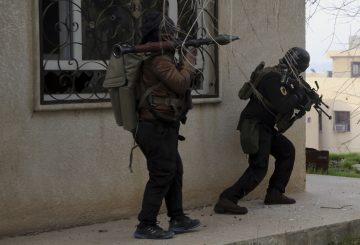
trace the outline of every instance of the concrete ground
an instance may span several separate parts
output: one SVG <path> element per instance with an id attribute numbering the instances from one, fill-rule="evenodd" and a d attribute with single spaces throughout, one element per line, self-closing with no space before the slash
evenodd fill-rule
<path id="1" fill-rule="evenodd" d="M 347 240 L 347 244 L 360 244 L 349 242 L 349 238 L 360 237 L 360 179 L 314 175 L 307 175 L 306 192 L 290 195 L 298 201 L 295 205 L 280 205 L 272 206 L 264 205 L 262 200 L 244 201 L 239 204 L 249 208 L 249 213 L 245 215 L 222 215 L 214 214 L 212 207 L 205 207 L 187 211 L 190 216 L 201 220 L 202 225 L 199 231 L 178 235 L 174 239 L 160 241 L 138 240 L 131 237 L 137 223 L 136 217 L 124 220 L 80 227 L 58 231 L 43 233 L 36 235 L 22 236 L 0 240 L 0 245 L 100 245 L 139 244 L 197 244 L 201 245 L 220 244 L 314 244 L 319 245 L 332 243 L 337 244 L 341 241 Z M 159 218 L 161 227 L 167 227 L 167 218 L 164 214 Z"/>

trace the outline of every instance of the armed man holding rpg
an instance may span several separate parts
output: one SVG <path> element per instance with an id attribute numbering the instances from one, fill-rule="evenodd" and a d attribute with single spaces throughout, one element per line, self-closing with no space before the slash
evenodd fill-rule
<path id="1" fill-rule="evenodd" d="M 139 120 L 134 136 L 136 141 L 146 158 L 149 178 L 145 188 L 141 211 L 138 216 L 140 222 L 134 234 L 135 238 L 156 239 L 163 239 L 172 238 L 175 233 L 187 232 L 200 226 L 200 221 L 185 216 L 182 205 L 182 187 L 183 167 L 181 158 L 178 151 L 178 145 L 180 121 L 184 121 L 187 111 L 191 108 L 189 93 L 192 78 L 195 73 L 194 67 L 196 50 L 192 49 L 185 54 L 185 58 L 178 68 L 174 60 L 174 51 L 159 50 L 143 62 L 140 77 L 140 85 L 143 89 L 143 101 L 138 104 Z M 142 34 L 142 45 L 150 42 L 169 41 L 175 38 L 176 28 L 173 21 L 159 12 L 150 12 L 143 17 Z M 164 198 L 170 220 L 169 230 L 163 230 L 157 223 L 157 216 Z"/>
<path id="2" fill-rule="evenodd" d="M 196 48 L 205 45 L 224 45 L 240 38 L 235 36 L 223 35 L 212 38 L 195 39 L 182 41 L 175 39 L 176 29 L 174 22 L 164 14 L 155 11 L 146 13 L 142 18 L 142 24 L 141 29 L 142 39 L 140 44 L 132 46 L 121 43 L 115 45 L 112 53 L 103 86 L 109 90 L 116 123 L 132 133 L 137 144 L 146 157 L 149 174 L 149 179 L 146 185 L 141 210 L 138 216 L 139 223 L 134 234 L 134 238 L 149 239 L 166 239 L 171 238 L 176 234 L 191 231 L 200 226 L 200 220 L 190 218 L 184 214 L 182 203 L 183 164 L 178 149 L 178 140 L 185 140 L 183 136 L 179 135 L 180 122 L 184 124 L 188 110 L 192 108 L 191 90 L 194 86 L 197 71 L 195 67 L 196 55 Z M 157 218 L 163 199 L 165 202 L 169 218 L 169 229 L 165 230 L 158 226 Z M 136 148 L 135 144 L 130 153 L 130 171 L 132 160 L 132 150 Z M 180 59 L 176 61 L 175 52 L 179 52 Z"/>
<path id="3" fill-rule="evenodd" d="M 238 126 L 240 133 L 241 145 L 245 153 L 249 154 L 249 166 L 244 173 L 234 185 L 224 190 L 221 194 L 214 208 L 215 213 L 220 213 L 243 214 L 247 213 L 247 208 L 237 205 L 238 201 L 258 186 L 265 176 L 267 172 L 270 153 L 275 159 L 275 169 L 270 179 L 264 203 L 269 205 L 276 204 L 295 204 L 295 200 L 284 195 L 293 168 L 295 157 L 295 150 L 294 146 L 282 133 L 292 126 L 295 120 L 303 116 L 305 112 L 310 110 L 311 106 L 315 103 L 314 96 L 310 97 L 310 93 L 317 93 L 313 90 L 309 91 L 300 80 L 300 73 L 304 72 L 309 66 L 310 57 L 308 53 L 305 49 L 295 47 L 288 50 L 277 66 L 264 68 L 263 62 L 255 69 L 251 76 L 250 81 L 246 83 L 239 92 L 240 99 L 246 99 L 250 98 L 250 100 L 241 114 Z M 317 103 L 320 103 L 322 97 L 318 97 Z"/>
<path id="4" fill-rule="evenodd" d="M 178 140 L 185 140 L 183 136 L 179 135 L 180 122 L 184 124 L 188 110 L 192 108 L 191 97 L 191 91 L 196 73 L 195 66 L 197 47 L 214 44 L 224 45 L 238 39 L 238 37 L 224 35 L 213 38 L 198 39 L 181 41 L 175 39 L 176 29 L 174 22 L 168 17 L 159 12 L 147 12 L 142 18 L 142 24 L 141 29 L 142 39 L 140 44 L 133 46 L 118 44 L 113 47 L 113 54 L 104 83 L 104 87 L 109 88 L 114 113 L 117 124 L 132 133 L 136 142 L 146 158 L 149 178 L 145 188 L 141 210 L 138 216 L 139 223 L 134 234 L 134 238 L 149 239 L 166 239 L 171 238 L 176 234 L 191 231 L 200 226 L 200 220 L 192 219 L 184 214 L 182 202 L 183 163 L 178 150 Z M 169 218 L 169 229 L 165 230 L 158 225 L 157 218 L 163 199 L 165 202 Z M 181 52 L 180 59 L 176 62 L 175 55 L 176 50 Z M 130 170 L 132 156 L 130 154 Z"/>

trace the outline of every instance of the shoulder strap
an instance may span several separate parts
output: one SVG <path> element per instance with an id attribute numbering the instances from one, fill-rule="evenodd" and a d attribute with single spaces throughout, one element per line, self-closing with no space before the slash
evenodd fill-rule
<path id="1" fill-rule="evenodd" d="M 261 102 L 264 107 L 269 113 L 275 117 L 277 115 L 273 112 L 274 110 L 274 108 L 270 102 L 255 88 L 254 84 L 250 83 L 250 85 L 252 89 L 253 93 L 257 99 Z"/>

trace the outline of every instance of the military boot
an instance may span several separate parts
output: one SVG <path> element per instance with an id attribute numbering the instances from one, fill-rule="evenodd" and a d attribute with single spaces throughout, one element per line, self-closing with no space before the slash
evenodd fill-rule
<path id="1" fill-rule="evenodd" d="M 220 198 L 216 204 L 214 208 L 215 213 L 222 214 L 246 214 L 248 211 L 246 207 L 242 207 L 238 205 L 232 201 L 228 199 L 224 198 Z"/>
<path id="2" fill-rule="evenodd" d="M 286 196 L 281 192 L 280 191 L 275 189 L 270 189 L 272 190 L 268 190 L 265 198 L 264 203 L 268 205 L 279 204 L 292 204 L 296 203 L 295 199 L 290 198 Z"/>

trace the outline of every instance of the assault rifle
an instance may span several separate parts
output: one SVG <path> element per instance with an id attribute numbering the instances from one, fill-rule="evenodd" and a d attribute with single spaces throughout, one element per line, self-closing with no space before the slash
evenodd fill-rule
<path id="1" fill-rule="evenodd" d="M 113 55 L 117 58 L 121 57 L 121 55 L 129 53 L 138 53 L 155 52 L 159 52 L 163 50 L 176 50 L 176 49 L 184 46 L 187 47 L 193 47 L 197 48 L 204 45 L 210 45 L 214 44 L 225 45 L 229 43 L 239 39 L 239 36 L 225 35 L 220 35 L 213 38 L 195 39 L 185 41 L 178 40 L 170 41 L 150 42 L 145 44 L 132 46 L 121 43 L 115 44 L 112 51 Z"/>
<path id="2" fill-rule="evenodd" d="M 306 104 L 307 105 L 301 105 L 301 107 L 299 111 L 293 115 L 293 112 L 289 113 L 281 114 L 278 115 L 276 119 L 276 126 L 279 132 L 282 133 L 292 126 L 295 121 L 303 116 L 306 112 L 306 111 L 310 111 L 312 105 L 318 113 L 323 113 L 331 120 L 332 117 L 321 107 L 324 106 L 328 109 L 330 107 L 322 101 L 322 94 L 320 97 L 316 90 L 320 89 L 316 80 L 315 82 L 317 88 L 316 89 L 311 87 L 305 80 L 301 75 L 298 75 L 298 80 L 300 84 L 304 88 L 305 94 L 308 100 Z"/>
<path id="3" fill-rule="evenodd" d="M 310 108 L 312 104 L 314 108 L 318 113 L 322 113 L 325 114 L 328 118 L 330 121 L 332 117 L 321 107 L 324 106 L 328 109 L 329 109 L 329 106 L 322 101 L 322 94 L 320 97 L 319 94 L 317 92 L 319 88 L 317 81 L 315 81 L 316 87 L 316 89 L 311 87 L 300 74 L 299 77 L 299 82 L 303 85 L 305 92 L 305 93 L 309 100 L 309 102 Z M 307 107 L 306 105 L 305 108 Z"/>

